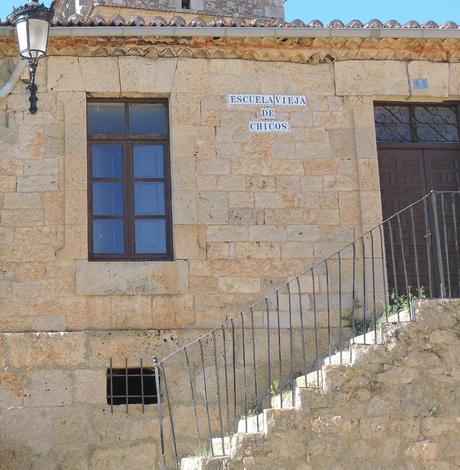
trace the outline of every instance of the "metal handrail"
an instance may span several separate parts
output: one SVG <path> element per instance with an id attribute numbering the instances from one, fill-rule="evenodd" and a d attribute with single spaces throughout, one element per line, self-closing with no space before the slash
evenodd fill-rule
<path id="1" fill-rule="evenodd" d="M 179 429 L 182 424 L 173 417 L 179 403 L 168 391 L 169 372 L 174 371 L 175 383 L 182 384 L 190 393 L 180 402 L 192 404 L 196 438 L 199 447 L 204 446 L 211 455 L 228 455 L 228 439 L 237 431 L 241 416 L 243 427 L 247 431 L 249 414 L 256 413 L 256 426 L 259 431 L 258 414 L 272 395 L 277 395 L 282 408 L 286 390 L 292 394 L 291 405 L 295 402 L 295 376 L 301 374 L 307 387 L 310 371 L 316 374 L 319 385 L 322 362 L 326 357 L 332 364 L 334 352 L 338 350 L 338 363 L 344 363 L 347 357 L 349 339 L 362 334 L 364 344 L 377 340 L 379 321 L 388 320 L 390 313 L 399 316 L 403 307 L 410 307 L 411 300 L 420 296 L 433 298 L 460 296 L 460 241 L 459 237 L 460 191 L 432 191 L 422 198 L 396 213 L 332 255 L 316 263 L 207 333 L 154 363 L 158 400 L 157 406 L 160 423 L 162 468 L 180 468 L 180 458 L 192 451 L 189 434 Z M 417 217 L 424 230 L 416 230 Z M 285 296 L 287 303 L 284 307 L 280 304 Z M 219 443 L 215 443 L 214 435 L 218 435 Z M 295 354 L 297 345 L 302 354 Z M 208 438 L 202 433 L 207 427 Z"/>

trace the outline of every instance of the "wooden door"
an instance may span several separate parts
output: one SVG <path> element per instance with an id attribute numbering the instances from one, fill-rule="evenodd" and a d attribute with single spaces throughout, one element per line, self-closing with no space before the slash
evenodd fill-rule
<path id="1" fill-rule="evenodd" d="M 460 146 L 455 144 L 437 144 L 379 143 L 378 150 L 383 215 L 384 221 L 433 190 L 440 191 L 458 191 L 460 187 Z M 430 200 L 423 204 L 419 204 L 390 223 L 385 241 L 386 246 L 389 289 L 402 293 L 407 282 L 413 287 L 421 286 L 428 295 L 439 296 L 438 288 L 440 280 L 438 274 L 436 252 L 432 244 L 433 211 Z M 460 295 L 459 272 L 460 266 L 456 245 L 458 241 L 454 225 L 460 215 L 459 198 L 451 199 L 450 195 L 438 196 L 438 213 L 442 242 L 445 277 L 449 282 L 450 295 Z"/>

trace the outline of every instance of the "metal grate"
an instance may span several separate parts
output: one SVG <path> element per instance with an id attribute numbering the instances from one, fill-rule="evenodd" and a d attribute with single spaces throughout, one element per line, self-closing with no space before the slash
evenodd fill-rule
<path id="1" fill-rule="evenodd" d="M 415 142 L 437 143 L 441 142 L 448 143 L 456 143 L 460 141 L 460 130 L 459 109 L 458 105 L 397 105 L 377 104 L 374 109 L 377 141 L 382 142 L 396 142 L 417 143 Z"/>
<path id="2" fill-rule="evenodd" d="M 115 406 L 125 405 L 128 413 L 128 405 L 133 404 L 141 404 L 143 413 L 145 410 L 145 405 L 150 405 L 158 403 L 157 384 L 157 379 L 154 368 L 145 368 L 141 359 L 139 368 L 129 368 L 127 359 L 125 359 L 125 368 L 113 368 L 113 363 L 111 358 L 109 367 L 107 370 L 107 402 L 111 407 L 112 413 Z"/>

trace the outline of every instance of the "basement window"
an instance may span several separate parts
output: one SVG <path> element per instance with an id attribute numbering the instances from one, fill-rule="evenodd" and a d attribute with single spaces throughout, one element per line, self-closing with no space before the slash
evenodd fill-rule
<path id="1" fill-rule="evenodd" d="M 141 404 L 144 405 L 157 404 L 158 398 L 154 370 L 149 368 L 127 368 L 117 369 L 109 368 L 107 371 L 107 403 L 112 407 L 118 405 Z"/>
<path id="2" fill-rule="evenodd" d="M 191 9 L 191 0 L 182 0 L 182 9 Z"/>

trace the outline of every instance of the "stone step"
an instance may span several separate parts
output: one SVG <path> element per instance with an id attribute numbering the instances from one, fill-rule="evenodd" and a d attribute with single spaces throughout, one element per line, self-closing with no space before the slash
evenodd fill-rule
<path id="1" fill-rule="evenodd" d="M 248 416 L 247 419 L 243 417 L 239 420 L 238 425 L 238 433 L 246 433 L 244 432 L 252 433 L 263 432 L 265 429 L 265 422 L 264 413 L 262 412 L 261 414 Z"/>
<path id="2" fill-rule="evenodd" d="M 339 352 L 331 356 L 326 357 L 323 361 L 323 365 L 349 365 L 353 363 L 355 359 L 355 354 L 353 350 L 346 350 Z"/>
<path id="3" fill-rule="evenodd" d="M 321 386 L 323 379 L 323 371 L 324 370 L 320 369 L 309 373 L 305 376 L 304 374 L 296 379 L 296 386 L 300 388 L 318 388 Z"/>
<path id="4" fill-rule="evenodd" d="M 223 470 L 225 467 L 225 463 L 230 459 L 227 457 L 211 457 L 213 458 L 205 457 L 190 457 L 181 459 L 181 470 Z"/>
<path id="5" fill-rule="evenodd" d="M 350 345 L 356 344 L 363 345 L 367 345 L 380 344 L 382 336 L 381 333 L 381 329 L 379 325 L 377 328 L 377 333 L 373 330 L 360 335 L 350 339 L 349 341 Z"/>
<path id="6" fill-rule="evenodd" d="M 403 310 L 398 313 L 392 315 L 388 317 L 387 323 L 391 323 L 408 322 L 412 321 L 411 315 L 409 310 Z"/>
<path id="7" fill-rule="evenodd" d="M 218 457 L 220 457 L 229 456 L 231 451 L 231 442 L 232 438 L 229 436 L 225 436 L 223 437 L 216 437 L 212 438 L 212 440 L 213 456 Z"/>
<path id="8" fill-rule="evenodd" d="M 375 330 L 359 335 L 349 340 L 350 348 L 334 354 L 323 359 L 320 369 L 301 376 L 295 379 L 295 385 L 294 394 L 289 390 L 276 394 L 270 398 L 271 409 L 265 409 L 262 413 L 241 418 L 238 423 L 238 433 L 233 436 L 216 437 L 212 439 L 213 457 L 192 457 L 182 459 L 181 470 L 226 470 L 232 447 L 239 448 L 247 440 L 257 439 L 272 431 L 283 427 L 288 420 L 293 417 L 288 413 L 296 413 L 296 408 L 321 408 L 334 405 L 330 403 L 331 397 L 321 391 L 329 366 L 352 365 L 358 354 L 366 353 L 367 345 L 381 344 L 384 330 L 382 326 L 386 323 L 401 323 L 411 321 L 410 311 L 405 310 L 391 316 Z"/>
<path id="9" fill-rule="evenodd" d="M 286 408 L 293 408 L 295 405 L 295 389 L 293 394 L 292 390 L 288 390 L 271 397 L 271 407 L 275 409 Z"/>

